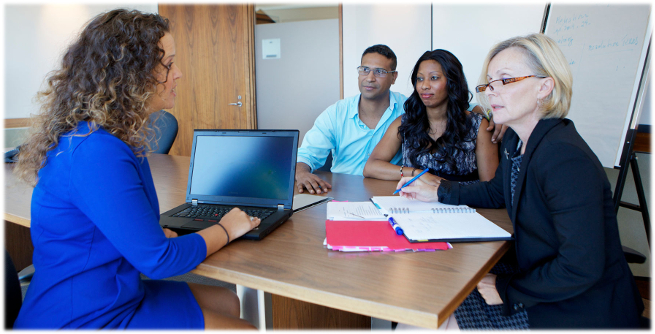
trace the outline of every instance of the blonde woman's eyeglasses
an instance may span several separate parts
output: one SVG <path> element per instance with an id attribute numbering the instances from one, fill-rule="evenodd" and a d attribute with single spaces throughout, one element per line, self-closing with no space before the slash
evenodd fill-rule
<path id="1" fill-rule="evenodd" d="M 531 75 L 527 76 L 510 78 L 507 78 L 494 80 L 486 84 L 476 86 L 476 91 L 477 93 L 484 92 L 487 88 L 487 87 L 491 90 L 489 91 L 493 91 L 496 89 L 491 85 L 494 83 L 500 81 L 503 85 L 507 85 L 507 84 L 516 82 L 529 78 L 533 77 L 542 78 L 546 78 L 545 76 Z"/>

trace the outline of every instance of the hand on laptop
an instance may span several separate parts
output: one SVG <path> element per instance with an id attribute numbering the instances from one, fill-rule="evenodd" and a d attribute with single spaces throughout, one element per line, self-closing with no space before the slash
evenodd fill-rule
<path id="1" fill-rule="evenodd" d="M 311 173 L 309 168 L 310 167 L 303 163 L 298 163 L 296 169 L 296 185 L 299 193 L 303 193 L 303 188 L 306 188 L 310 194 L 315 194 L 327 193 L 331 189 L 331 185 L 316 175 Z"/>
<path id="2" fill-rule="evenodd" d="M 236 207 L 222 217 L 219 223 L 223 225 L 229 234 L 229 238 L 230 242 L 240 237 L 244 234 L 256 227 L 261 223 L 260 218 L 252 217 L 248 216 L 245 212 L 240 209 Z"/>
<path id="3" fill-rule="evenodd" d="M 207 249 L 207 256 L 212 254 L 249 231 L 260 224 L 261 220 L 258 218 L 251 217 L 241 210 L 235 207 L 231 211 L 224 215 L 218 224 L 212 226 L 197 232 L 205 241 Z"/>

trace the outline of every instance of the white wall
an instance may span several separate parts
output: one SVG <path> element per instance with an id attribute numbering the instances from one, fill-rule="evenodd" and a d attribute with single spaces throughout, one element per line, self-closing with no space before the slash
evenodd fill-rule
<path id="1" fill-rule="evenodd" d="M 85 23 L 98 14 L 116 8 L 125 8 L 136 9 L 147 12 L 157 12 L 158 8 L 157 4 L 137 5 L 81 5 L 77 4 L 63 5 L 5 5 L 5 93 L 4 118 L 25 118 L 37 113 L 39 107 L 33 100 L 36 94 L 41 88 L 47 73 L 55 69 L 60 61 L 66 48 L 74 39 Z"/>
<path id="2" fill-rule="evenodd" d="M 393 50 L 398 59 L 398 77 L 391 89 L 409 96 L 414 91 L 410 80 L 411 72 L 417 59 L 426 51 L 431 50 L 431 4 L 409 4 L 357 5 L 343 4 L 343 59 L 344 97 L 352 96 L 359 93 L 358 84 L 358 75 L 356 69 L 361 63 L 361 55 L 367 47 L 377 44 L 385 44 Z"/>
<path id="3" fill-rule="evenodd" d="M 340 96 L 339 69 L 339 34 L 338 19 L 322 20 L 267 24 L 256 25 L 255 31 L 256 83 L 257 111 L 258 129 L 300 129 L 300 143 L 304 135 L 312 126 L 317 116 L 330 105 L 338 101 Z M 280 59 L 262 59 L 262 39 L 277 39 L 280 38 Z"/>
<path id="4" fill-rule="evenodd" d="M 446 49 L 453 53 L 462 63 L 469 87 L 469 91 L 474 95 L 473 101 L 477 101 L 475 94 L 475 87 L 478 83 L 482 68 L 482 64 L 487 54 L 493 45 L 506 39 L 516 36 L 540 32 L 541 25 L 546 3 L 529 5 L 447 5 L 433 4 L 433 49 Z"/>

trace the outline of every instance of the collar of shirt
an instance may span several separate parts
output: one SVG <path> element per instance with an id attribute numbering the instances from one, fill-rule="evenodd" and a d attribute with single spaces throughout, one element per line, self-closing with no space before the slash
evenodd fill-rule
<path id="1" fill-rule="evenodd" d="M 380 124 L 383 124 L 390 115 L 392 111 L 396 109 L 398 103 L 395 94 L 389 90 L 389 96 L 390 102 L 389 106 L 385 111 L 380 120 L 376 126 L 376 130 Z M 355 98 L 350 101 L 350 105 L 347 111 L 348 113 L 346 119 L 353 119 L 358 118 L 359 112 L 359 102 L 361 98 L 361 92 Z M 360 123 L 362 121 L 358 119 Z"/>

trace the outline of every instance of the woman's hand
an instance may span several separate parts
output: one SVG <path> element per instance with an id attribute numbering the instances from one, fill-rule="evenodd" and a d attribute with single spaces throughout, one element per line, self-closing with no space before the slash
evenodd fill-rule
<path id="1" fill-rule="evenodd" d="M 485 300 L 488 305 L 495 305 L 504 304 L 497 290 L 495 285 L 497 276 L 493 274 L 486 274 L 486 276 L 478 283 L 477 287 L 479 292 Z"/>
<path id="2" fill-rule="evenodd" d="M 219 223 L 225 227 L 229 236 L 229 240 L 232 241 L 238 238 L 249 231 L 258 226 L 261 222 L 260 218 L 252 217 L 248 216 L 245 212 L 235 207 L 229 212 L 223 216 Z"/>
<path id="3" fill-rule="evenodd" d="M 443 178 L 440 177 L 430 173 L 431 172 L 427 172 L 419 178 L 419 179 L 423 181 L 427 184 L 433 186 L 438 187 L 443 179 Z M 422 171 L 417 170 L 416 172 L 419 173 L 423 171 L 421 170 Z"/>
<path id="4" fill-rule="evenodd" d="M 415 199 L 426 202 L 436 202 L 438 199 L 437 193 L 438 187 L 438 183 L 436 186 L 429 184 L 421 177 L 413 182 L 409 185 L 400 191 L 400 195 L 406 198 L 411 199 Z M 396 189 L 400 189 L 405 183 L 409 182 L 413 178 L 409 177 L 403 177 L 397 185 Z M 424 176 L 428 174 L 427 172 Z"/>
<path id="5" fill-rule="evenodd" d="M 258 218 L 251 217 L 241 210 L 235 207 L 220 220 L 220 226 L 217 224 L 197 232 L 205 241 L 207 249 L 207 257 L 228 244 L 230 242 L 236 239 L 260 224 L 261 220 Z"/>
<path id="6" fill-rule="evenodd" d="M 501 141 L 508 127 L 504 125 L 500 124 L 495 124 L 492 117 L 489 121 L 489 125 L 486 130 L 489 131 L 493 131 L 493 132 L 491 139 L 492 143 L 497 143 Z"/>
<path id="7" fill-rule="evenodd" d="M 165 234 L 166 238 L 174 238 L 178 236 L 179 235 L 175 232 L 167 228 L 163 228 L 163 230 Z"/>

